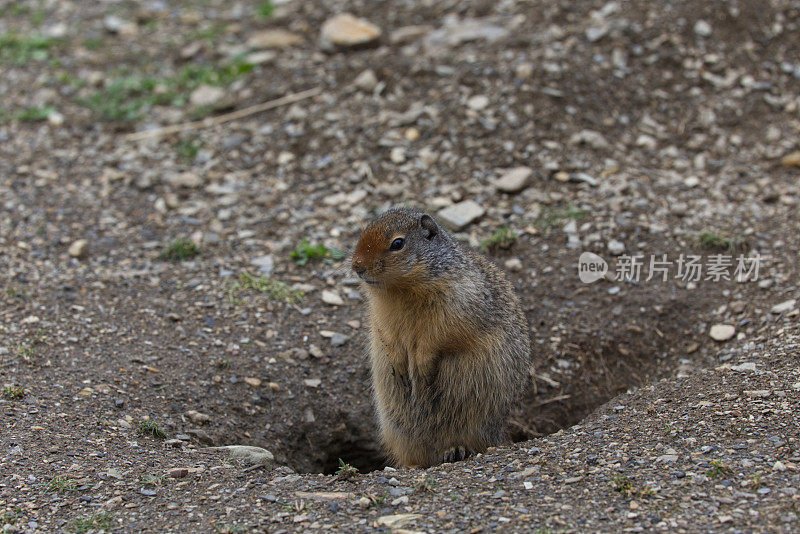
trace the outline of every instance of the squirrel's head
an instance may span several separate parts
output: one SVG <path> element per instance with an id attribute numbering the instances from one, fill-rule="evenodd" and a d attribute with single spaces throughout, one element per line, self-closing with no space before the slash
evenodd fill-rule
<path id="1" fill-rule="evenodd" d="M 405 209 L 394 209 L 388 211 L 369 223 L 359 239 L 351 264 L 353 270 L 368 285 L 387 289 L 408 287 L 412 287 L 424 281 L 429 275 L 429 265 L 436 256 L 435 252 L 443 243 L 444 233 L 433 217 L 419 210 Z"/>

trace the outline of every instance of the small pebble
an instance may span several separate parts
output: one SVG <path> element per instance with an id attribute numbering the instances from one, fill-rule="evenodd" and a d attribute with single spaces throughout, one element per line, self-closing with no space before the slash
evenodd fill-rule
<path id="1" fill-rule="evenodd" d="M 471 200 L 466 200 L 440 210 L 437 215 L 445 225 L 454 230 L 458 231 L 464 228 L 484 215 L 485 211 L 479 204 Z"/>
<path id="2" fill-rule="evenodd" d="M 527 167 L 517 167 L 504 171 L 502 175 L 493 182 L 493 184 L 497 189 L 499 191 L 506 193 L 518 193 L 527 187 L 529 183 L 529 179 L 533 172 L 531 168 Z"/>
<path id="3" fill-rule="evenodd" d="M 510 271 L 514 272 L 518 272 L 522 270 L 523 266 L 522 261 L 518 258 L 509 258 L 504 264 L 506 268 Z"/>
<path id="4" fill-rule="evenodd" d="M 71 257 L 80 259 L 86 257 L 88 253 L 88 241 L 85 239 L 78 239 L 71 244 L 68 250 L 68 253 Z"/>
<path id="5" fill-rule="evenodd" d="M 625 249 L 625 244 L 617 240 L 613 239 L 609 241 L 607 246 L 610 253 L 615 256 L 618 256 L 624 253 Z"/>
<path id="6" fill-rule="evenodd" d="M 725 324 L 715 324 L 710 328 L 709 333 L 710 337 L 716 341 L 725 341 L 729 340 L 735 336 L 736 330 L 734 326 Z"/>
<path id="7" fill-rule="evenodd" d="M 696 35 L 700 37 L 709 37 L 712 32 L 712 27 L 707 21 L 700 19 L 695 24 L 693 30 Z"/>
<path id="8" fill-rule="evenodd" d="M 320 32 L 320 48 L 327 51 L 332 51 L 338 48 L 346 48 L 370 44 L 381 37 L 381 29 L 374 24 L 362 18 L 358 18 L 348 13 L 343 13 L 334 16 L 323 23 Z"/>
<path id="9" fill-rule="evenodd" d="M 477 95 L 468 99 L 467 106 L 471 109 L 477 111 L 481 110 L 487 107 L 489 103 L 489 98 L 484 95 Z"/>
<path id="10" fill-rule="evenodd" d="M 333 291 L 327 290 L 323 290 L 321 293 L 321 298 L 324 303 L 335 306 L 340 306 L 344 304 L 342 297 L 337 293 Z"/>
<path id="11" fill-rule="evenodd" d="M 375 89 L 378 84 L 378 80 L 375 72 L 371 69 L 366 69 L 359 74 L 353 81 L 354 86 L 366 92 L 371 92 Z"/>

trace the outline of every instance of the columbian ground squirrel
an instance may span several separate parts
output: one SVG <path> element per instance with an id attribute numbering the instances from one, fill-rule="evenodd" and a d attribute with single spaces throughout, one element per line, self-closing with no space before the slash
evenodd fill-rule
<path id="1" fill-rule="evenodd" d="M 352 260 L 352 268 L 362 280 L 369 307 L 370 359 L 374 394 L 383 444 L 391 460 L 397 465 L 426 466 L 461 459 L 505 442 L 505 416 L 523 391 L 530 362 L 530 342 L 527 322 L 512 286 L 505 276 L 491 261 L 457 241 L 429 214 L 414 209 L 393 209 L 373 220 L 362 233 Z"/>

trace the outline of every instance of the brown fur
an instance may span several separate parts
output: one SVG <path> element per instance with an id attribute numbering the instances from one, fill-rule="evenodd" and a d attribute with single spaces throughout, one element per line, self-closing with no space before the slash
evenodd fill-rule
<path id="1" fill-rule="evenodd" d="M 420 217 L 431 217 L 415 210 L 393 210 L 367 226 L 358 244 L 353 259 L 353 267 L 365 281 L 363 285 L 369 305 L 370 351 L 373 385 L 383 443 L 391 459 L 399 465 L 430 466 L 452 457 L 451 451 L 461 449 L 467 453 L 475 453 L 505 442 L 504 417 L 524 387 L 529 358 L 528 326 L 512 287 L 500 270 L 484 257 L 458 244 L 437 225 L 437 235 L 428 238 L 419 223 Z M 398 236 L 406 239 L 406 246 L 400 251 L 390 251 L 389 246 Z"/>

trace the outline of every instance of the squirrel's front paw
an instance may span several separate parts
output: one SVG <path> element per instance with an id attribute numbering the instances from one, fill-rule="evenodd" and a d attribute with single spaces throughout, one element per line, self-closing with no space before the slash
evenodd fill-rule
<path id="1" fill-rule="evenodd" d="M 452 447 L 444 453 L 442 459 L 443 463 L 449 463 L 457 461 L 463 460 L 474 454 L 472 451 L 464 447 Z"/>

